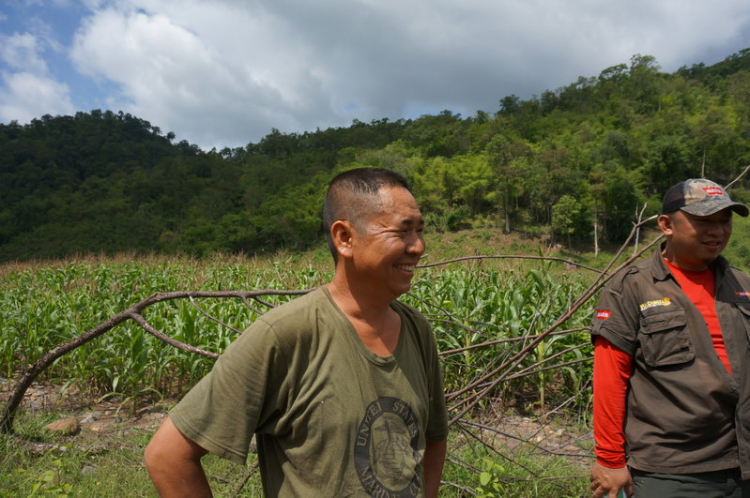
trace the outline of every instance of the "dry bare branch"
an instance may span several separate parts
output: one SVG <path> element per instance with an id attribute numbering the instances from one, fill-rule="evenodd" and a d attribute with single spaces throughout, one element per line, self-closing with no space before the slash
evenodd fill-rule
<path id="1" fill-rule="evenodd" d="M 198 354 L 215 359 L 218 355 L 180 342 L 156 330 L 140 315 L 143 310 L 154 304 L 177 299 L 212 298 L 237 298 L 245 300 L 267 295 L 281 295 L 285 296 L 306 294 L 312 290 L 285 290 L 267 289 L 252 291 L 178 291 L 162 293 L 156 293 L 126 309 L 75 338 L 55 346 L 27 369 L 16 384 L 4 406 L 0 420 L 0 432 L 11 433 L 15 414 L 23 399 L 24 394 L 38 376 L 56 360 L 64 354 L 102 335 L 125 321 L 132 320 L 149 333 L 162 340 L 182 350 Z"/>
<path id="2" fill-rule="evenodd" d="M 445 265 L 463 261 L 475 260 L 498 259 L 517 259 L 540 260 L 560 262 L 599 273 L 601 270 L 570 260 L 561 258 L 553 257 L 522 255 L 477 255 L 475 256 L 471 256 L 461 257 L 433 263 L 428 263 L 417 265 L 417 268 L 427 268 Z"/>

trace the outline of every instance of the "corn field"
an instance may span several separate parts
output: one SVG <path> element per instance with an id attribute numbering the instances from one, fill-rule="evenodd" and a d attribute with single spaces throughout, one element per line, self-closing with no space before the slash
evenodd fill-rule
<path id="1" fill-rule="evenodd" d="M 58 344 L 68 341 L 153 293 L 196 288 L 204 291 L 276 289 L 310 289 L 328 282 L 331 272 L 310 267 L 294 268 L 278 263 L 269 268 L 251 268 L 241 263 L 202 265 L 190 260 L 133 261 L 73 261 L 53 266 L 22 266 L 4 269 L 0 281 L 0 309 L 2 313 L 2 339 L 0 343 L 0 376 L 11 378 Z M 444 363 L 446 390 L 451 393 L 471 383 L 546 328 L 566 310 L 587 285 L 583 273 L 552 271 L 550 262 L 528 269 L 502 269 L 484 262 L 476 265 L 419 271 L 411 292 L 401 299 L 424 313 L 431 321 Z M 210 370 L 213 360 L 181 351 L 148 334 L 132 320 L 60 357 L 43 375 L 50 380 L 85 381 L 90 388 L 129 397 L 149 394 L 165 395 L 180 394 Z M 253 309 L 238 299 L 172 300 L 149 307 L 144 316 L 152 326 L 179 341 L 218 354 L 269 305 L 277 305 L 295 296 L 272 296 Z M 557 395 L 578 393 L 588 375 L 585 364 L 564 368 L 550 389 L 551 374 L 542 372 L 529 376 L 528 372 L 586 357 L 590 353 L 586 331 L 591 310 L 583 309 L 563 327 L 576 331 L 547 337 L 517 368 L 520 374 L 497 391 L 504 396 L 535 391 L 542 405 L 549 389 Z"/>

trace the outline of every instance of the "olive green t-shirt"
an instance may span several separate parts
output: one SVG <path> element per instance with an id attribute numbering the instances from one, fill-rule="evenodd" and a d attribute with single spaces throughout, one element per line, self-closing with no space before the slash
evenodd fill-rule
<path id="1" fill-rule="evenodd" d="M 350 323 L 323 287 L 266 313 L 228 347 L 209 374 L 197 384 L 169 414 L 179 431 L 207 450 L 241 464 L 245 462 L 252 434 L 257 433 L 258 457 L 266 496 L 422 496 L 422 461 L 426 440 L 444 440 L 447 436 L 447 417 L 435 342 L 426 320 L 414 309 L 395 300 L 391 306 L 402 318 L 398 345 L 392 356 L 380 357 L 365 347 Z"/>

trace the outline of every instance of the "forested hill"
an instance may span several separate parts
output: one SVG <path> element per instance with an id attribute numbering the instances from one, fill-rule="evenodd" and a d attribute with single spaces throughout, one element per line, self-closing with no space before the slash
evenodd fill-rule
<path id="1" fill-rule="evenodd" d="M 431 230 L 453 230 L 473 226 L 493 226 L 500 230 L 549 235 L 564 244 L 593 244 L 595 223 L 599 240 L 619 241 L 629 232 L 636 207 L 649 201 L 649 215 L 657 211 L 663 191 L 676 181 L 704 174 L 722 184 L 732 180 L 750 161 L 750 48 L 712 66 L 696 64 L 667 75 L 653 57 L 637 55 L 624 63 L 525 101 L 513 95 L 499 98 L 499 108 L 464 117 L 448 111 L 411 120 L 380 120 L 300 134 L 284 134 L 274 130 L 259 142 L 235 149 L 204 151 L 132 115 L 98 110 L 73 116 L 44 116 L 26 125 L 0 124 L 0 261 L 58 257 L 86 253 L 149 252 L 206 254 L 216 250 L 251 253 L 282 248 L 303 248 L 323 240 L 320 219 L 322 196 L 327 182 L 338 171 L 358 166 L 383 166 L 403 172 L 411 181 Z M 732 194 L 747 201 L 749 180 L 744 179 Z"/>

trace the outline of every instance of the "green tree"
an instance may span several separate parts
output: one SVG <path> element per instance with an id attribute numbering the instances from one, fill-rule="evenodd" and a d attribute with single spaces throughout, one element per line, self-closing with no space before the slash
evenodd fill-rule
<path id="1" fill-rule="evenodd" d="M 552 223 L 553 233 L 561 236 L 565 238 L 569 247 L 572 245 L 572 237 L 577 231 L 581 223 L 581 207 L 579 202 L 576 198 L 564 194 L 552 208 Z"/>

